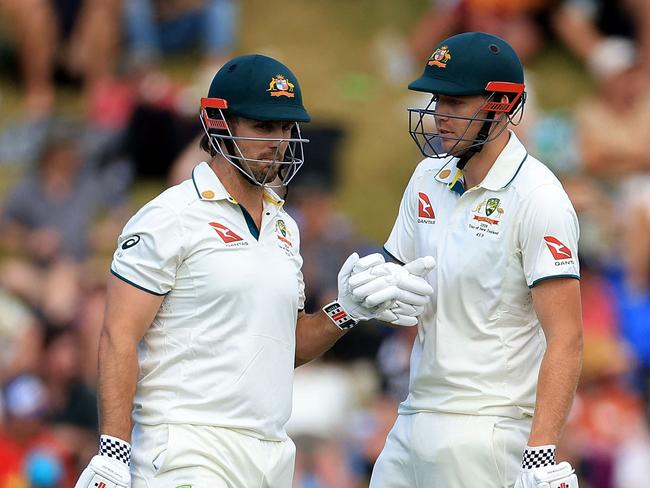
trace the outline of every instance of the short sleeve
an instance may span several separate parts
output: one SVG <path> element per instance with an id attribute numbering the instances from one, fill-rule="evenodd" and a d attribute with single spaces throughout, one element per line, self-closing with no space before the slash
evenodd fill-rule
<path id="1" fill-rule="evenodd" d="M 398 216 L 395 222 L 392 230 L 384 246 L 384 250 L 392 257 L 403 263 L 407 263 L 415 259 L 415 243 L 414 228 L 416 220 L 417 210 L 417 196 L 415 184 L 418 179 L 416 170 L 408 184 L 401 201 Z"/>
<path id="2" fill-rule="evenodd" d="M 111 266 L 111 271 L 114 275 L 138 288 L 156 295 L 163 295 L 167 293 L 173 288 L 178 267 L 182 261 L 183 237 L 183 231 L 181 223 L 177 215 L 171 210 L 156 204 L 149 203 L 138 212 L 126 225 L 118 240 L 118 246 L 114 254 Z"/>
<path id="3" fill-rule="evenodd" d="M 524 271 L 527 283 L 531 288 L 541 281 L 552 278 L 579 278 L 578 244 L 579 234 L 578 220 L 572 205 L 568 197 L 561 187 L 553 185 L 546 185 L 535 190 L 530 196 L 520 220 L 520 231 L 519 235 Z"/>

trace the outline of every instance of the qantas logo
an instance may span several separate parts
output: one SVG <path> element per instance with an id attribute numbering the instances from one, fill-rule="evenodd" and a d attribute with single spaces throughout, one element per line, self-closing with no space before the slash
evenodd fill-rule
<path id="1" fill-rule="evenodd" d="M 435 214 L 429 199 L 428 195 L 422 192 L 418 192 L 418 216 L 422 219 L 428 219 L 435 220 Z"/>
<path id="2" fill-rule="evenodd" d="M 544 239 L 549 250 L 553 256 L 556 261 L 559 260 L 571 259 L 573 257 L 570 249 L 560 241 L 556 238 L 552 236 L 545 236 Z"/>
<path id="3" fill-rule="evenodd" d="M 225 244 L 241 241 L 244 240 L 240 236 L 235 233 L 230 229 L 222 224 L 214 222 L 210 222 L 209 225 L 212 226 L 217 233 Z"/>

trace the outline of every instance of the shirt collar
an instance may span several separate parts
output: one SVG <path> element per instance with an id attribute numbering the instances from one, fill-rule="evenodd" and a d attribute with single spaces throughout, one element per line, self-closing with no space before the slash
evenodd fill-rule
<path id="1" fill-rule="evenodd" d="M 496 191 L 507 187 L 512 181 L 517 174 L 526 159 L 528 154 L 525 148 L 512 131 L 509 131 L 509 140 L 505 147 L 499 155 L 483 180 L 479 186 L 492 191 Z M 436 180 L 445 184 L 449 190 L 454 191 L 462 195 L 464 191 L 462 172 L 457 167 L 458 158 L 450 158 L 447 162 L 438 172 L 435 177 Z"/>
<path id="2" fill-rule="evenodd" d="M 232 203 L 237 204 L 238 202 L 230 195 L 208 163 L 204 161 L 193 168 L 192 175 L 192 179 L 197 193 L 200 199 L 210 201 L 227 200 Z M 285 201 L 277 195 L 271 188 L 264 187 L 264 201 L 272 204 L 278 207 L 282 207 Z"/>
<path id="3" fill-rule="evenodd" d="M 436 180 L 446 185 L 448 189 L 462 195 L 464 192 L 464 186 L 462 172 L 457 166 L 458 158 L 449 157 L 447 162 L 442 167 L 435 176 Z"/>
<path id="4" fill-rule="evenodd" d="M 492 191 L 496 191 L 507 187 L 513 180 L 528 156 L 526 149 L 513 132 L 509 131 L 510 138 L 505 147 L 499 155 L 486 176 L 479 186 Z"/>

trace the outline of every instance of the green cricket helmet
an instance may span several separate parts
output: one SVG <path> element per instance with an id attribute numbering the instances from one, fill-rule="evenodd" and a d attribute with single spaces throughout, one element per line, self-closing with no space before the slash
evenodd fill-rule
<path id="1" fill-rule="evenodd" d="M 521 62 L 514 50 L 507 42 L 497 36 L 480 32 L 468 32 L 453 36 L 441 42 L 429 58 L 421 76 L 410 84 L 409 89 L 433 94 L 432 99 L 425 109 L 409 108 L 409 132 L 424 156 L 437 158 L 452 155 L 467 160 L 482 148 L 485 143 L 495 139 L 508 126 L 504 123 L 497 132 L 491 130 L 493 123 L 507 118 L 508 122 L 516 124 L 521 120 L 525 98 L 524 72 Z M 485 97 L 485 102 L 472 117 L 463 117 L 436 111 L 436 103 L 440 95 L 459 97 L 480 95 Z M 435 116 L 456 119 L 468 120 L 466 130 L 459 136 L 442 135 L 437 128 Z M 471 123 L 477 121 L 484 123 L 475 138 L 466 137 Z M 447 152 L 442 149 L 442 140 L 456 141 Z M 470 143 L 461 150 L 455 151 L 461 141 Z M 478 116 L 482 112 L 488 112 L 483 116 Z M 519 120 L 513 122 L 516 115 Z"/>
<path id="2" fill-rule="evenodd" d="M 213 150 L 239 169 L 250 181 L 261 186 L 287 186 L 304 162 L 303 144 L 310 141 L 301 137 L 298 122 L 310 122 L 310 117 L 303 105 L 301 89 L 296 76 L 285 65 L 274 59 L 260 54 L 255 54 L 237 57 L 227 62 L 215 75 L 210 85 L 207 97 L 201 99 L 200 120 Z M 291 137 L 282 139 L 274 138 L 240 137 L 233 133 L 229 120 L 233 117 L 241 117 L 257 121 L 294 122 Z M 251 141 L 271 141 L 278 142 L 273 159 L 251 159 L 244 156 L 237 142 L 246 140 Z M 256 177 L 251 169 L 251 164 L 261 164 L 269 166 L 264 175 Z M 276 174 L 280 178 L 281 184 L 273 184 Z"/>

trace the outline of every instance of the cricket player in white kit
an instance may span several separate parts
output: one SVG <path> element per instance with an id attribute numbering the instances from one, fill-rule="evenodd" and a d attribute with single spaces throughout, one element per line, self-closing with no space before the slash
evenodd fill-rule
<path id="1" fill-rule="evenodd" d="M 581 367 L 582 331 L 577 248 L 579 234 L 576 214 L 558 179 L 527 151 L 507 125 L 519 122 L 525 101 L 524 80 L 521 63 L 510 45 L 496 36 L 475 32 L 456 35 L 440 43 L 431 55 L 421 77 L 408 88 L 434 95 L 426 109 L 410 109 L 410 132 L 425 157 L 416 169 L 403 196 L 397 220 L 384 248 L 396 261 L 406 263 L 428 254 L 437 260 L 436 270 L 427 276 L 435 291 L 421 318 L 412 353 L 409 394 L 399 408 L 399 416 L 374 467 L 370 488 L 578 488 L 573 468 L 566 462 L 556 464 L 555 448 L 573 400 Z"/>
<path id="2" fill-rule="evenodd" d="M 340 270 L 338 300 L 312 316 L 304 313 L 299 230 L 272 186 L 287 185 L 302 164 L 302 137 L 297 123 L 309 121 L 297 79 L 285 65 L 267 56 L 251 55 L 231 59 L 215 75 L 206 98 L 201 100 L 201 121 L 206 132 L 201 145 L 212 157 L 194 168 L 192 178 L 169 189 L 144 206 L 124 227 L 112 262 L 105 319 L 99 346 L 100 450 L 80 477 L 76 488 L 227 488 L 291 488 L 296 448 L 283 429 L 291 410 L 293 369 L 323 353 L 360 319 L 377 318 L 399 325 L 413 325 L 433 289 L 422 277 L 433 268 L 432 257 L 416 260 L 405 267 L 385 262 L 379 254 L 360 259 L 353 253 Z"/>

